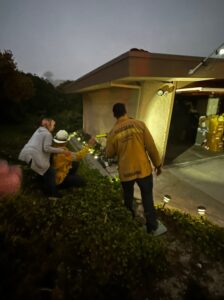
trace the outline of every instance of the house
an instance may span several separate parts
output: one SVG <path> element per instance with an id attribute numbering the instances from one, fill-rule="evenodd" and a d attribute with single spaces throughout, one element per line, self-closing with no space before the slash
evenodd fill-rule
<path id="1" fill-rule="evenodd" d="M 214 58 L 210 58 L 202 65 L 203 57 L 198 57 L 152 53 L 139 49 L 131 49 L 131 50 L 117 57 L 73 82 L 69 82 L 63 85 L 63 91 L 66 93 L 81 93 L 83 98 L 83 127 L 84 131 L 92 135 L 100 133 L 108 132 L 114 124 L 115 120 L 112 114 L 112 107 L 114 103 L 119 102 L 125 103 L 130 117 L 137 118 L 145 122 L 151 132 L 158 147 L 161 157 L 165 160 L 170 130 L 175 133 L 175 130 L 181 134 L 180 127 L 189 126 L 184 119 L 185 114 L 173 114 L 176 102 L 188 103 L 186 107 L 193 104 L 194 108 L 200 107 L 200 115 L 206 114 L 209 109 L 209 105 L 213 107 L 216 105 L 216 110 L 221 107 L 224 113 L 223 97 L 224 95 L 224 59 Z M 179 116 L 179 121 L 175 123 L 175 126 L 171 126 L 172 115 Z M 209 99 L 217 98 L 215 101 Z M 196 68 L 201 63 L 200 67 Z"/>

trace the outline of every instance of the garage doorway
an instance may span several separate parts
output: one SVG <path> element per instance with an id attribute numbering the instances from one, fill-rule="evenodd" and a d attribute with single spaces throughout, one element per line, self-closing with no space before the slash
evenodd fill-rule
<path id="1" fill-rule="evenodd" d="M 199 135 L 198 127 L 200 127 L 200 123 L 201 117 L 209 115 L 220 114 L 224 113 L 224 97 L 219 97 L 207 95 L 194 95 L 176 94 L 174 104 L 171 120 L 166 153 L 165 160 L 164 164 L 170 164 L 187 160 L 193 160 L 202 157 L 217 155 L 217 153 L 212 153 L 204 148 L 202 147 L 203 141 L 203 137 Z"/>

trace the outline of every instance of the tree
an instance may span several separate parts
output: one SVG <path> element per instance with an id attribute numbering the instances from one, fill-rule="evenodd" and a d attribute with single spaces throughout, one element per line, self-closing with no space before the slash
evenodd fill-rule
<path id="1" fill-rule="evenodd" d="M 17 70 L 17 67 L 14 61 L 12 53 L 10 50 L 7 50 L 3 52 L 0 52 L 0 77 L 1 79 L 6 75 L 7 77 L 7 74 L 13 72 Z"/>
<path id="2" fill-rule="evenodd" d="M 24 73 L 19 71 L 14 60 L 12 52 L 9 50 L 5 50 L 4 52 L 0 52 L 0 91 L 1 115 L 0 122 L 4 123 L 5 122 L 18 122 L 23 116 L 23 105 L 24 101 L 29 100 L 34 94 L 34 89 L 32 80 Z"/>

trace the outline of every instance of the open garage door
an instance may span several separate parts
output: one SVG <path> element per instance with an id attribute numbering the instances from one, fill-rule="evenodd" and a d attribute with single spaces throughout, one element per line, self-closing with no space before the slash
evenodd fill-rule
<path id="1" fill-rule="evenodd" d="M 223 154 L 224 112 L 224 95 L 198 94 L 190 93 L 180 93 L 175 96 L 174 104 L 171 121 L 166 154 L 165 160 L 165 164 L 169 164 L 181 162 L 185 162 L 215 155 Z"/>

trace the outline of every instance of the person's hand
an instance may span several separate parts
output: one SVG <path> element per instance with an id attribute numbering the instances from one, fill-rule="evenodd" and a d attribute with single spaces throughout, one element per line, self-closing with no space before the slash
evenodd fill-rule
<path id="1" fill-rule="evenodd" d="M 158 177 L 162 172 L 161 167 L 162 166 L 157 166 L 159 167 L 155 167 L 155 172 Z"/>
<path id="2" fill-rule="evenodd" d="M 68 150 L 64 150 L 63 154 L 66 156 L 71 156 L 72 154 L 72 152 Z"/>
<path id="3" fill-rule="evenodd" d="M 94 146 L 96 142 L 95 137 L 91 137 L 88 142 L 89 143 L 87 143 L 89 147 L 93 147 Z"/>

